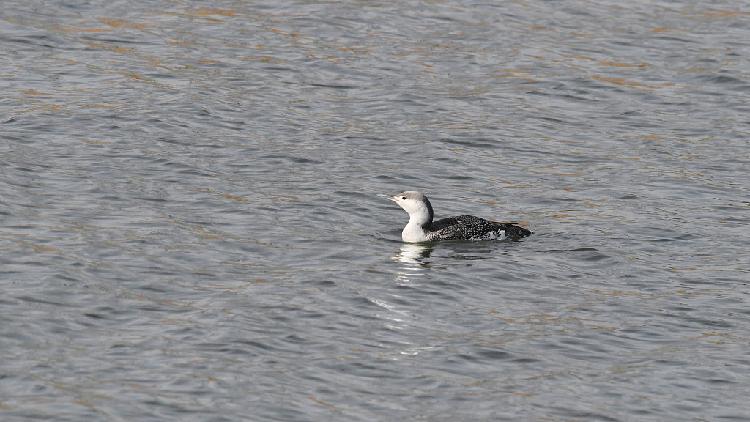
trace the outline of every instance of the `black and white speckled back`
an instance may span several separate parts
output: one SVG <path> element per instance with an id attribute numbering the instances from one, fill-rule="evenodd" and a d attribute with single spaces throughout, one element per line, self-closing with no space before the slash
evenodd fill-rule
<path id="1" fill-rule="evenodd" d="M 516 240 L 530 235 L 531 231 L 511 223 L 500 223 L 494 222 L 470 215 L 462 215 L 443 219 L 433 222 L 426 228 L 428 237 L 430 241 L 441 240 L 501 240 L 505 238 Z"/>

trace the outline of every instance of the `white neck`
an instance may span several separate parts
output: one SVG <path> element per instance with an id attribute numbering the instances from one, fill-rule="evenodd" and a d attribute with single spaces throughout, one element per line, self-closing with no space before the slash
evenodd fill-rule
<path id="1" fill-rule="evenodd" d="M 415 224 L 421 226 L 426 225 L 431 222 L 431 217 L 428 209 L 425 205 L 421 204 L 417 208 L 412 210 L 409 213 L 409 224 Z"/>
<path id="2" fill-rule="evenodd" d="M 410 219 L 408 223 L 402 231 L 402 239 L 404 242 L 413 243 L 424 242 L 428 240 L 427 234 L 423 227 L 425 225 L 430 222 L 430 216 L 426 207 L 421 207 L 409 214 Z"/>

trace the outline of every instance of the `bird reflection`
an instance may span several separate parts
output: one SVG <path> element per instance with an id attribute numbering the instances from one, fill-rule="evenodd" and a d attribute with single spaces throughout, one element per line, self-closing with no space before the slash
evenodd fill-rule
<path id="1" fill-rule="evenodd" d="M 430 245 L 420 244 L 413 244 L 403 243 L 396 254 L 391 258 L 395 261 L 401 264 L 399 269 L 396 274 L 396 281 L 402 285 L 411 285 L 415 284 L 415 278 L 425 275 L 424 271 L 430 267 L 429 258 L 434 248 Z"/>

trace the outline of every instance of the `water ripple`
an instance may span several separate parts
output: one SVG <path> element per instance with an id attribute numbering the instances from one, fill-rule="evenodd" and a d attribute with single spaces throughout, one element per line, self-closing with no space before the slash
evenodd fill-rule
<path id="1" fill-rule="evenodd" d="M 747 95 L 749 85 L 747 5 L 733 0 L 718 3 L 616 2 L 473 2 L 315 3 L 294 1 L 137 4 L 126 1 L 50 2 L 6 1 L 0 13 L 0 89 L 0 271 L 1 419 L 118 420 L 332 420 L 745 420 L 747 413 L 748 274 Z M 526 221 L 536 234 L 522 242 L 402 245 L 399 233 L 408 216 L 378 194 L 416 188 L 428 192 L 438 217 L 468 213 L 499 220 Z"/>

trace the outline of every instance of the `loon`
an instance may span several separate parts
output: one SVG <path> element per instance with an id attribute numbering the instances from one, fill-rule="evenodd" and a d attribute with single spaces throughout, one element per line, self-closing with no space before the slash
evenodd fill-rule
<path id="1" fill-rule="evenodd" d="M 409 215 L 409 221 L 402 232 L 402 241 L 409 243 L 416 243 L 443 240 L 501 240 L 508 238 L 515 240 L 531 235 L 531 231 L 511 223 L 503 223 L 491 221 L 469 215 L 462 215 L 433 221 L 434 213 L 429 200 L 424 194 L 414 191 L 404 191 L 389 198 L 406 211 Z"/>

